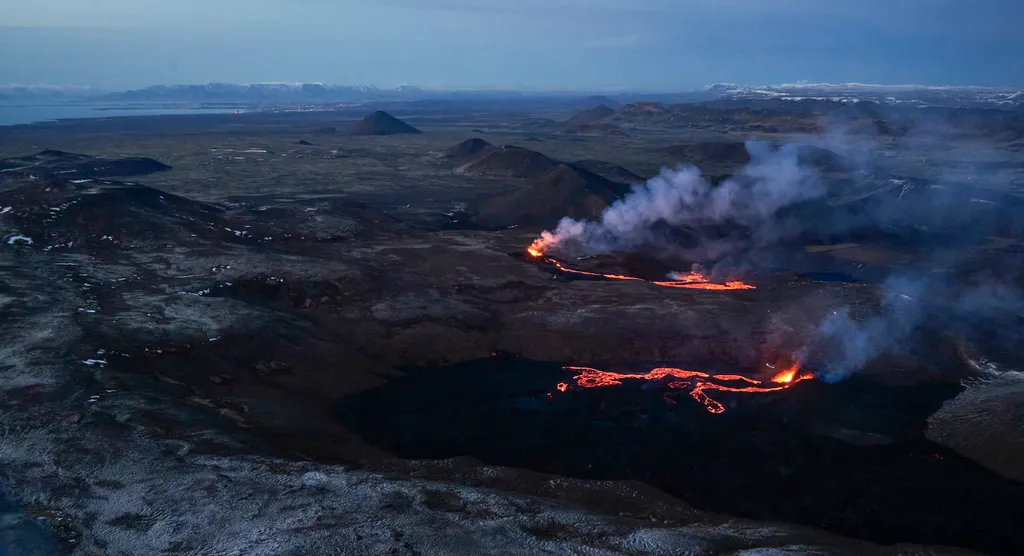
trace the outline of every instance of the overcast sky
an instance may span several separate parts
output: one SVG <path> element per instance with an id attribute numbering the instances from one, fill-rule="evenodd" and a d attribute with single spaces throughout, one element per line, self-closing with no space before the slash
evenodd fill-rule
<path id="1" fill-rule="evenodd" d="M 1024 0 L 289 0 L 0 0 L 0 84 L 50 84 L 129 88 L 152 84 L 219 82 L 321 82 L 337 84 L 411 85 L 457 88 L 688 90 L 717 82 L 768 84 L 794 81 L 1006 85 L 1024 85 Z"/>

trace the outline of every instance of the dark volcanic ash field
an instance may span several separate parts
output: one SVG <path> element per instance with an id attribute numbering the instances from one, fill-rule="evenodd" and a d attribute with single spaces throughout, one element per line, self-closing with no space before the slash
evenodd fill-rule
<path id="1" fill-rule="evenodd" d="M 0 541 L 77 554 L 465 554 L 718 554 L 1020 554 L 1024 544 L 1015 516 L 1024 499 L 1024 375 L 1019 372 L 1024 328 L 1020 121 L 935 113 L 927 122 L 836 107 L 757 109 L 636 103 L 617 108 L 437 109 L 295 113 L 121 118 L 12 127 L 0 130 L 0 315 L 3 327 L 1 454 L 5 520 Z M 565 365 L 632 375 L 601 387 Z M 745 290 L 679 287 L 694 272 L 708 284 L 743 283 Z M 796 364 L 804 381 L 772 381 L 782 367 Z M 842 117 L 842 135 L 828 122 Z"/>

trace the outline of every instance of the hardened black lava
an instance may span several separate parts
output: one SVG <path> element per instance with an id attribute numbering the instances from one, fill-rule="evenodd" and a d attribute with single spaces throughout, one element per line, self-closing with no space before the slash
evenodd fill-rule
<path id="1" fill-rule="evenodd" d="M 340 419 L 364 438 L 404 458 L 448 458 L 467 454 L 489 464 L 513 466 L 586 479 L 638 480 L 656 486 L 698 508 L 742 517 L 798 523 L 880 543 L 908 542 L 956 546 L 998 554 L 1024 554 L 1024 530 L 1017 525 L 1017 509 L 1024 506 L 1024 485 L 1015 484 L 923 438 L 925 418 L 959 390 L 954 386 L 887 387 L 854 378 L 834 385 L 810 379 L 783 391 L 754 395 L 714 392 L 727 411 L 716 416 L 686 395 L 678 396 L 675 404 L 665 401 L 665 383 L 629 381 L 620 386 L 592 389 L 573 388 L 572 374 L 555 365 L 501 356 L 461 365 L 410 372 L 409 376 L 343 401 L 337 411 Z M 870 442 L 849 442 L 850 431 L 856 431 Z M 555 387 L 560 381 L 571 385 L 565 393 Z"/>

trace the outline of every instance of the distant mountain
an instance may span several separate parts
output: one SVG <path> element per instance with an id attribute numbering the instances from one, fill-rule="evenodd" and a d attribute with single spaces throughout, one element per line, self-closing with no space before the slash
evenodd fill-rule
<path id="1" fill-rule="evenodd" d="M 102 94 L 102 91 L 89 87 L 82 87 L 70 86 L 66 87 L 56 86 L 24 86 L 16 85 L 0 87 L 0 102 L 53 101 L 61 101 L 82 100 Z"/>
<path id="2" fill-rule="evenodd" d="M 802 134 L 816 134 L 831 129 L 841 129 L 845 132 L 875 136 L 901 137 L 915 129 L 932 129 L 939 125 L 947 133 L 966 138 L 983 137 L 1009 144 L 1016 144 L 1024 135 L 1024 95 L 1013 93 L 998 97 L 1014 103 L 986 104 L 976 98 L 973 105 L 939 106 L 876 101 L 863 99 L 852 101 L 800 97 L 734 98 L 722 97 L 717 100 L 693 104 L 664 105 L 647 101 L 627 104 L 611 115 L 577 132 L 591 134 L 602 133 L 606 135 L 675 129 L 726 131 L 735 133 Z M 725 160 L 745 154 L 740 145 L 731 147 L 713 146 L 708 153 L 691 147 L 672 153 L 669 146 L 663 151 L 679 157 L 666 163 L 684 162 L 692 158 L 702 159 L 708 157 Z"/>
<path id="3" fill-rule="evenodd" d="M 406 84 L 391 88 L 381 88 L 366 85 L 354 86 L 328 85 L 321 83 L 262 83 L 250 84 L 209 83 L 205 84 L 156 85 L 139 89 L 96 95 L 91 99 L 100 102 L 136 102 L 241 103 L 262 104 L 354 102 L 444 100 L 458 101 L 466 99 L 481 100 L 491 99 L 502 100 L 526 98 L 579 98 L 584 93 L 554 92 L 525 93 L 505 90 L 428 90 Z"/>
<path id="4" fill-rule="evenodd" d="M 565 122 L 566 127 L 572 127 L 592 124 L 610 116 L 616 113 L 616 110 L 604 104 L 600 104 L 594 107 L 577 113 Z"/>
<path id="5" fill-rule="evenodd" d="M 405 83 L 393 88 L 383 88 L 365 85 L 353 86 L 316 83 L 258 83 L 252 84 L 208 83 L 200 84 L 155 85 L 132 90 L 93 95 L 92 100 L 99 102 L 158 102 L 275 104 L 306 103 L 310 104 L 340 102 L 349 103 L 385 101 L 428 102 L 447 101 L 455 103 L 467 101 L 483 102 L 494 101 L 502 102 L 559 101 L 574 104 L 589 98 L 591 104 L 600 103 L 615 107 L 632 100 L 645 99 L 651 96 L 627 94 L 594 96 L 582 91 L 533 91 L 529 92 L 501 89 L 473 89 L 451 90 L 425 89 Z M 664 102 L 678 102 L 715 99 L 716 95 L 702 91 L 695 93 L 658 94 L 651 98 Z"/>
<path id="6" fill-rule="evenodd" d="M 406 86 L 390 90 L 381 89 L 371 86 L 330 86 L 319 83 L 272 83 L 250 84 L 211 83 L 196 85 L 156 85 L 139 89 L 101 95 L 95 100 L 121 102 L 235 102 L 260 103 L 283 102 L 349 102 L 411 98 L 417 98 L 423 94 L 422 90 Z"/>
<path id="7" fill-rule="evenodd" d="M 669 93 L 621 93 L 598 95 L 569 91 L 528 92 L 492 89 L 446 90 L 428 90 L 408 84 L 387 88 L 365 85 L 333 85 L 313 83 L 264 83 L 242 84 L 222 83 L 154 85 L 138 89 L 114 92 L 81 86 L 0 86 L 0 102 L 73 101 L 142 103 L 147 102 L 214 103 L 218 102 L 256 104 L 398 101 L 474 100 L 559 99 L 574 102 L 582 101 L 591 106 L 601 104 L 600 110 L 618 109 L 624 105 L 656 102 L 660 104 L 696 103 L 720 100 L 755 102 L 763 100 L 811 100 L 853 103 L 867 101 L 891 105 L 950 107 L 967 106 L 1010 108 L 1024 107 L 1024 89 L 1009 87 L 1000 87 L 866 84 L 862 83 L 796 83 L 773 85 L 744 85 L 719 82 L 700 91 Z M 592 115 L 586 111 L 580 114 L 584 118 Z M 579 125 L 591 122 L 572 122 Z"/>
<path id="8" fill-rule="evenodd" d="M 409 134 L 419 134 L 421 131 L 399 119 L 398 119 L 383 111 L 378 110 L 364 118 L 349 130 L 349 135 L 386 135 Z"/>
<path id="9" fill-rule="evenodd" d="M 913 106 L 927 106 L 946 107 L 965 106 L 1018 107 L 1024 103 L 1024 92 L 1017 88 L 968 86 L 894 85 L 851 83 L 830 84 L 826 83 L 803 83 L 755 86 L 721 83 L 709 86 L 706 90 L 722 99 L 745 100 L 776 99 L 796 101 L 807 100 L 823 100 L 852 103 L 868 101 L 891 105 L 902 104 Z"/>

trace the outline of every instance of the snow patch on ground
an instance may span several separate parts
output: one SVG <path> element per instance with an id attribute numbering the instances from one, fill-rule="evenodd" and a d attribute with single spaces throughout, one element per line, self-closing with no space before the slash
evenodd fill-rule
<path id="1" fill-rule="evenodd" d="M 58 244 L 47 246 L 43 248 L 43 252 L 48 252 L 55 248 L 72 248 L 74 241 L 70 241 L 66 243 Z"/>

